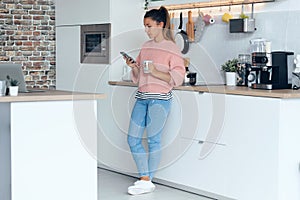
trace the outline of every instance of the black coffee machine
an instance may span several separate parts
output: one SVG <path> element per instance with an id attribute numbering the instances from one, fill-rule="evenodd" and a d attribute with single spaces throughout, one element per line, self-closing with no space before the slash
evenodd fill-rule
<path id="1" fill-rule="evenodd" d="M 271 58 L 261 54 L 258 55 L 252 54 L 252 66 L 249 73 L 248 80 L 251 79 L 253 82 L 251 87 L 257 89 L 264 89 L 268 90 L 277 89 L 291 89 L 292 85 L 292 74 L 294 61 L 293 55 L 295 54 L 292 52 L 279 51 L 271 52 Z M 272 62 L 269 62 L 268 59 L 272 59 Z M 271 66 L 268 66 L 267 63 L 271 63 Z"/>

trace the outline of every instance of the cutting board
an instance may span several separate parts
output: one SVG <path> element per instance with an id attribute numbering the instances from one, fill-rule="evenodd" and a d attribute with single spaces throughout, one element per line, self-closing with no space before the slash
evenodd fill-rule
<path id="1" fill-rule="evenodd" d="M 174 13 L 170 13 L 170 26 L 171 30 L 174 30 Z"/>
<path id="2" fill-rule="evenodd" d="M 194 32 L 194 24 L 192 16 L 192 11 L 188 11 L 188 21 L 186 25 L 186 31 L 190 42 L 194 42 L 195 33 Z"/>

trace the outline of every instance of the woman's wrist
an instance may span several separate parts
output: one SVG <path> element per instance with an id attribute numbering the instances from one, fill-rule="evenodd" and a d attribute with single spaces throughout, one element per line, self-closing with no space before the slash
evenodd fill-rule
<path id="1" fill-rule="evenodd" d="M 151 75 L 155 77 L 168 83 L 169 82 L 171 78 L 169 73 L 165 72 L 162 72 L 156 69 L 153 69 L 151 73 Z"/>

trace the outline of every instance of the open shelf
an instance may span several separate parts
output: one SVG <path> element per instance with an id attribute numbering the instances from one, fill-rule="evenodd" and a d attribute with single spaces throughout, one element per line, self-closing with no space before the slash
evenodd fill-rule
<path id="1" fill-rule="evenodd" d="M 204 8 L 213 7 L 228 6 L 237 5 L 263 3 L 273 2 L 276 0 L 216 0 L 218 1 L 202 2 L 188 3 L 182 4 L 166 5 L 165 7 L 169 10 L 173 10 L 190 9 Z"/>

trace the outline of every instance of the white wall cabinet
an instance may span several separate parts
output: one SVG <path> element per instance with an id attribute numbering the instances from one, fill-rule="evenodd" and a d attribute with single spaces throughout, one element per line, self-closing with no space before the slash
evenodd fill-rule
<path id="1" fill-rule="evenodd" d="M 183 141 L 182 139 L 184 136 L 193 138 L 195 132 L 198 128 L 198 117 L 194 117 L 193 112 L 198 109 L 197 100 L 198 92 L 184 91 L 173 91 L 172 106 L 166 123 L 164 129 L 162 136 L 162 157 L 160 165 L 160 169 L 162 169 L 170 165 L 171 165 L 184 155 L 184 154 L 193 142 L 190 140 Z"/>
<path id="2" fill-rule="evenodd" d="M 93 24 L 106 23 L 110 21 L 110 1 L 108 0 L 100 0 L 102 1 L 96 0 L 83 1 L 79 0 L 56 0 L 55 4 L 56 6 L 56 26 L 71 25 L 89 24 Z"/>
<path id="3" fill-rule="evenodd" d="M 213 122 L 219 120 L 219 116 L 224 116 L 220 105 L 224 105 L 225 96 L 215 94 L 186 91 L 175 91 L 176 96 L 179 100 L 181 111 L 180 115 L 177 115 L 177 119 L 173 116 L 169 118 L 174 120 L 171 126 L 181 125 L 180 130 L 180 138 L 177 142 L 177 151 L 182 151 L 177 154 L 177 159 L 172 162 L 168 167 L 163 166 L 158 172 L 156 176 L 158 181 L 167 182 L 173 184 L 178 185 L 182 188 L 188 187 L 189 191 L 195 189 L 199 192 L 209 196 L 218 196 L 225 194 L 226 186 L 226 176 L 223 176 L 227 161 L 227 148 L 224 144 L 220 143 L 220 136 L 216 138 L 214 137 L 222 134 L 214 134 L 218 127 L 222 130 L 223 121 L 219 122 L 220 126 L 215 126 Z M 166 155 L 164 158 L 174 157 L 175 151 Z M 207 135 L 212 133 L 212 136 Z"/>
<path id="4" fill-rule="evenodd" d="M 177 162 L 165 169 L 159 172 L 157 178 L 194 188 L 209 194 L 224 196 L 236 199 L 248 200 L 253 199 L 276 199 L 277 183 L 276 177 L 277 173 L 278 132 L 280 100 L 276 99 L 261 98 L 226 95 L 204 93 L 199 95 L 198 100 L 199 112 L 195 114 L 199 115 L 199 122 L 198 133 L 196 139 L 182 157 Z M 175 173 L 183 169 L 181 175 Z M 197 140 L 204 141 L 200 145 Z"/>
<path id="5" fill-rule="evenodd" d="M 226 177 L 223 175 L 224 171 L 223 169 L 227 162 L 226 159 L 226 147 L 221 145 L 215 145 L 214 151 L 208 156 L 204 159 L 200 159 L 200 154 L 204 143 L 198 143 L 197 141 L 193 141 L 185 139 L 180 139 L 180 145 L 188 147 L 177 160 L 167 167 L 159 170 L 156 175 L 155 178 L 156 181 L 164 183 L 194 192 L 213 197 L 219 196 L 225 193 L 226 187 Z"/>
<path id="6" fill-rule="evenodd" d="M 188 132 L 183 132 L 182 135 L 183 138 L 196 140 L 201 142 L 202 141 L 210 142 L 211 143 L 222 144 L 226 143 L 220 133 L 222 130 L 224 125 L 225 111 L 224 112 L 225 106 L 225 95 L 221 94 L 201 93 L 198 92 L 192 96 L 194 97 L 185 102 L 183 102 L 184 110 L 187 114 L 187 118 L 190 119 L 185 123 L 190 123 L 190 126 L 194 128 L 194 129 Z M 187 91 L 178 91 L 187 97 L 191 92 Z"/>
<path id="7" fill-rule="evenodd" d="M 227 157 L 228 165 L 224 174 L 226 174 L 226 190 L 225 195 L 238 199 L 248 200 L 253 199 L 279 199 L 277 193 L 278 189 L 278 153 L 279 149 L 278 144 L 279 141 L 280 107 L 281 100 L 272 98 L 249 97 L 243 96 L 226 95 L 226 99 L 224 127 L 222 135 L 226 138 Z"/>
<path id="8" fill-rule="evenodd" d="M 71 27 L 60 27 L 56 29 L 56 44 L 57 48 L 56 53 L 57 73 L 57 83 L 56 88 L 63 90 L 72 90 L 78 70 L 80 61 L 80 26 L 75 26 Z M 62 2 L 64 1 L 59 1 Z"/>

